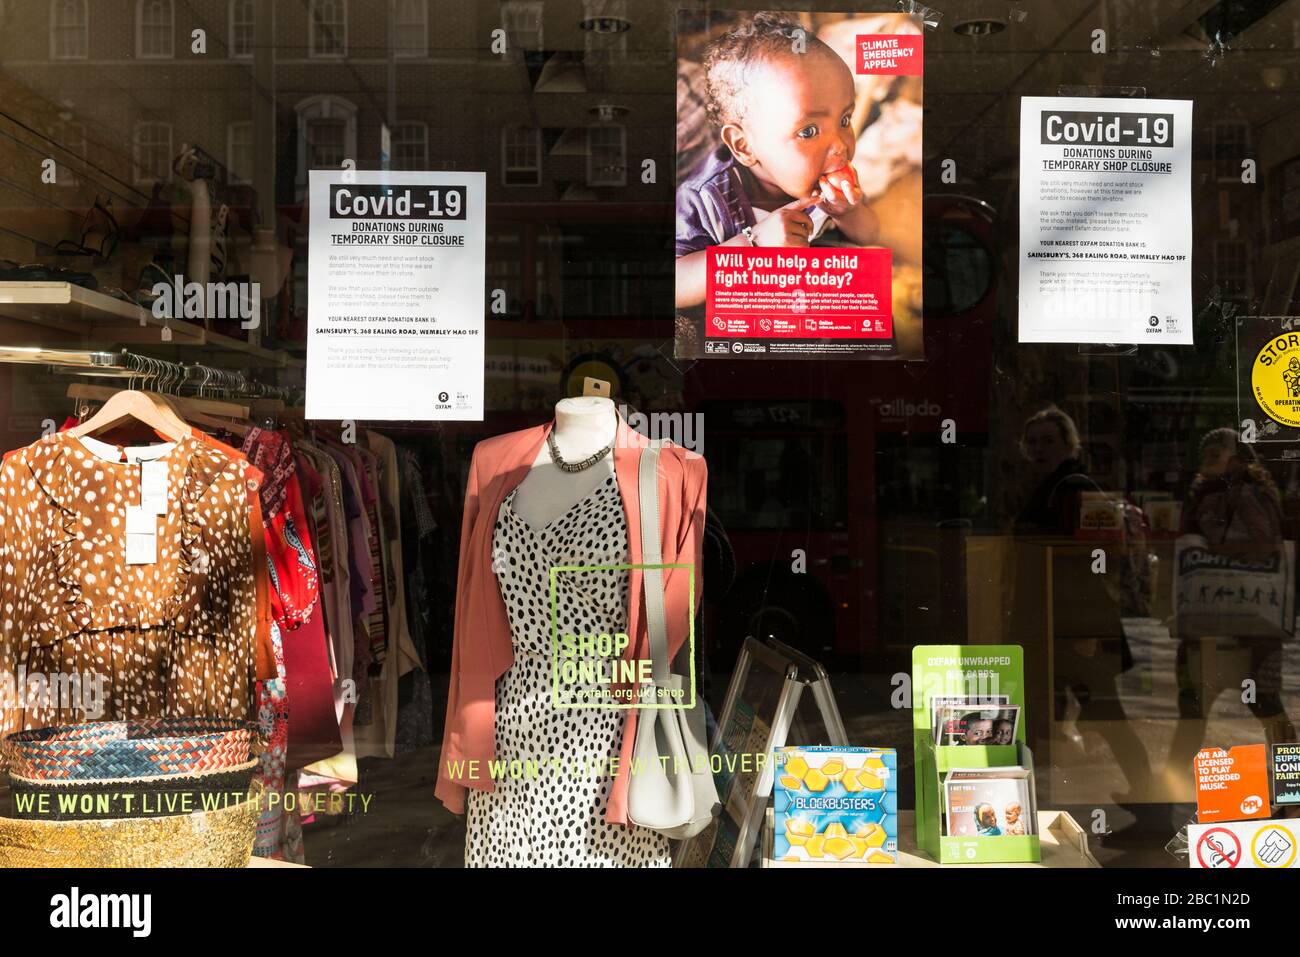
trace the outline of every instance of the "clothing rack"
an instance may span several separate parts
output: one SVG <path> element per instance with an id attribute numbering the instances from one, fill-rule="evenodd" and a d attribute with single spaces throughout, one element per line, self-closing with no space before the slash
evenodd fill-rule
<path id="1" fill-rule="evenodd" d="M 47 365 L 55 373 L 101 377 L 123 378 L 148 382 L 159 391 L 182 395 L 188 389 L 193 396 L 215 398 L 242 398 L 287 404 L 293 400 L 292 389 L 252 380 L 239 371 L 213 368 L 199 363 L 179 363 L 136 354 L 123 349 L 118 352 L 10 347 L 0 347 L 0 362 Z"/>

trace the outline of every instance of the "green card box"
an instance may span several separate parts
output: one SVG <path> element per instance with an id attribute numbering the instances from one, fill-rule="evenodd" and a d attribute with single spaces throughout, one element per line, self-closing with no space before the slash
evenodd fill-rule
<path id="1" fill-rule="evenodd" d="M 1013 766 L 1021 764 L 1020 745 L 1002 745 L 978 747 L 966 746 L 934 746 L 931 741 L 930 745 L 936 770 L 946 772 L 951 769 L 987 768 Z"/>
<path id="2" fill-rule="evenodd" d="M 941 863 L 1035 863 L 1041 860 L 1040 835 L 1006 835 L 990 837 L 947 836 L 942 833 L 944 820 L 944 783 L 949 770 L 1020 766 L 1029 770 L 1027 819 L 1037 821 L 1036 793 L 1032 753 L 1025 742 L 1025 726 L 1022 649 L 1018 646 L 950 646 L 924 645 L 913 648 L 913 724 L 915 753 L 917 846 Z M 933 695 L 993 695 L 1021 708 L 1015 745 L 982 746 L 935 746 L 933 739 L 930 706 Z"/>

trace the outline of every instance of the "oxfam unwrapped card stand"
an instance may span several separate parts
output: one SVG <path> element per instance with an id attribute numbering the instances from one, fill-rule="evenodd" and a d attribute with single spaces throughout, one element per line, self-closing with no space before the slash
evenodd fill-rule
<path id="1" fill-rule="evenodd" d="M 1032 754 L 1025 742 L 1023 649 L 1019 646 L 985 645 L 977 646 L 921 645 L 913 648 L 913 720 L 915 755 L 917 845 L 941 863 L 1013 863 L 1038 862 L 1041 858 L 1040 836 L 1036 833 L 1037 814 Z M 964 786 L 952 790 L 968 794 L 983 769 L 989 779 L 1017 779 L 1017 767 L 1025 770 L 1014 786 L 1023 788 L 1027 800 L 1009 818 L 995 808 L 990 827 L 976 828 L 974 834 L 948 834 L 947 798 L 950 774 L 959 774 Z M 936 708 L 946 706 L 973 709 L 1019 707 L 1019 718 L 1010 744 L 939 744 L 936 740 Z M 981 808 L 975 807 L 975 817 L 978 822 Z"/>

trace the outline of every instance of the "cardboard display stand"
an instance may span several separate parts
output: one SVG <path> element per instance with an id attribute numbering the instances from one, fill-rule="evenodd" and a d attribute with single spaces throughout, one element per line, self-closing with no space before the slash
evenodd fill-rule
<path id="1" fill-rule="evenodd" d="M 915 753 L 917 846 L 941 863 L 1033 863 L 1041 860 L 1040 834 L 966 837 L 944 834 L 945 780 L 950 770 L 1020 766 L 1028 770 L 1028 808 L 1023 809 L 1029 821 L 1038 821 L 1032 750 L 1026 745 L 1023 649 L 1012 645 L 917 645 L 913 650 L 913 724 Z M 1014 744 L 982 746 L 936 746 L 931 721 L 931 697 L 953 695 L 992 696 L 1021 708 Z"/>

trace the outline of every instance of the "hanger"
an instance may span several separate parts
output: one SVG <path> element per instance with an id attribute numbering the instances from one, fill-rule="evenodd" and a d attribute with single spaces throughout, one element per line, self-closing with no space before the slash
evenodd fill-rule
<path id="1" fill-rule="evenodd" d="M 223 430 L 242 437 L 246 437 L 252 429 L 251 425 L 244 424 L 232 419 L 223 419 L 208 415 L 183 405 L 181 410 L 186 420 L 195 425 L 206 426 L 212 429 Z"/>
<path id="2" fill-rule="evenodd" d="M 127 388 L 112 395 L 97 412 L 84 422 L 70 430 L 70 434 L 78 438 L 109 430 L 127 419 L 133 419 L 149 427 L 169 441 L 179 442 L 190 435 L 190 430 L 172 410 L 160 408 L 146 393 Z"/>
<path id="3" fill-rule="evenodd" d="M 211 415 L 196 407 L 184 397 L 176 395 L 170 395 L 165 393 L 158 397 L 170 405 L 187 421 L 193 424 L 226 431 L 244 438 L 251 430 L 251 426 L 240 423 L 233 419 L 221 418 Z M 172 374 L 165 378 L 160 388 L 164 390 L 174 386 L 178 387 L 188 375 L 183 366 L 170 364 L 172 368 Z M 210 377 L 210 371 L 205 368 L 202 389 Z"/>
<path id="4" fill-rule="evenodd" d="M 190 435 L 190 428 L 170 409 L 160 405 L 147 393 L 130 388 L 112 394 L 94 415 L 71 430 L 71 434 L 78 438 L 109 430 L 129 418 L 148 426 L 164 438 L 177 443 Z M 129 383 L 134 387 L 135 377 L 131 376 Z M 134 369 L 140 373 L 146 370 Z"/>

